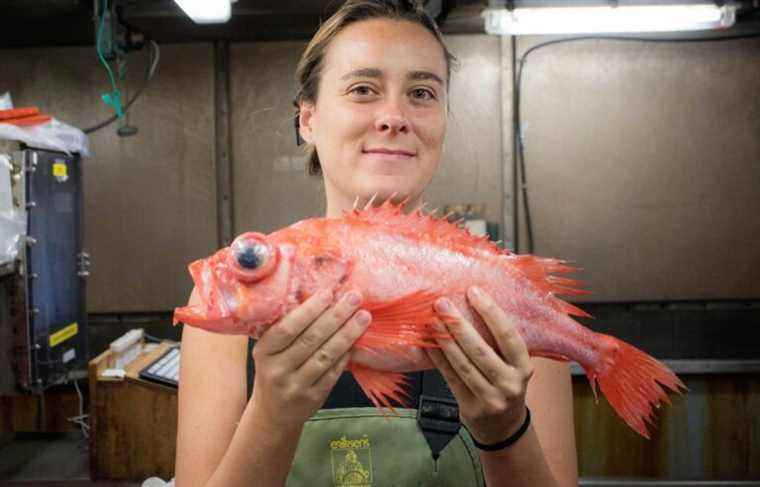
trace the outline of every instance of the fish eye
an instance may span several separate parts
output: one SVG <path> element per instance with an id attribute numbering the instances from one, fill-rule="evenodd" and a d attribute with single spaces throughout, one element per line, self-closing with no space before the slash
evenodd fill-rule
<path id="1" fill-rule="evenodd" d="M 269 275 L 275 269 L 278 259 L 277 247 L 271 245 L 264 234 L 253 232 L 247 232 L 237 237 L 230 245 L 227 260 L 230 270 L 236 275 L 239 280 L 247 282 L 254 282 L 262 279 Z"/>
<path id="2" fill-rule="evenodd" d="M 264 265 L 269 254 L 267 246 L 256 242 L 249 242 L 239 242 L 237 246 L 233 250 L 237 263 L 243 268 L 251 270 L 256 269 Z"/>

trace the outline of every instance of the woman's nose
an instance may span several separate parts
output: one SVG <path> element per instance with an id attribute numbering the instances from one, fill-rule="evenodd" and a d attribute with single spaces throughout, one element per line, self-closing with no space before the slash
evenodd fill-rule
<path id="1" fill-rule="evenodd" d="M 401 109 L 395 105 L 389 104 L 385 108 L 377 117 L 375 123 L 375 129 L 381 132 L 402 133 L 407 133 L 409 130 L 409 121 L 403 113 Z"/>

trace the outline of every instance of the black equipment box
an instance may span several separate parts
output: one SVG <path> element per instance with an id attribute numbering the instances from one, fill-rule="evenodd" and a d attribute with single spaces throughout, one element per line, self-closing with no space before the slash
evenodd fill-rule
<path id="1" fill-rule="evenodd" d="M 27 209 L 27 235 L 19 253 L 20 265 L 14 299 L 15 303 L 16 366 L 17 380 L 23 388 L 39 393 L 49 386 L 68 381 L 71 372 L 86 370 L 88 356 L 85 294 L 90 255 L 83 251 L 83 205 L 81 159 L 76 155 L 24 147 L 13 159 L 23 168 L 21 172 L 23 183 L 19 182 L 19 205 Z"/>

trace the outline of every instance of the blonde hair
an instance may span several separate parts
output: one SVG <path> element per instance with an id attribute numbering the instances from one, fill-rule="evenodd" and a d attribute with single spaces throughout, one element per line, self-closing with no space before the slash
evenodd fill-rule
<path id="1" fill-rule="evenodd" d="M 365 20 L 383 18 L 402 21 L 407 21 L 421 25 L 434 35 L 443 50 L 447 68 L 446 85 L 448 89 L 452 65 L 456 65 L 456 58 L 446 47 L 435 21 L 425 12 L 420 4 L 413 0 L 348 0 L 324 23 L 320 27 L 307 46 L 300 59 L 296 71 L 298 90 L 294 104 L 298 110 L 301 102 L 316 103 L 321 73 L 323 66 L 325 54 L 330 43 L 337 34 L 351 24 Z M 322 175 L 321 164 L 315 147 L 310 146 L 307 168 L 310 175 Z M 296 112 L 296 128 L 299 113 Z"/>

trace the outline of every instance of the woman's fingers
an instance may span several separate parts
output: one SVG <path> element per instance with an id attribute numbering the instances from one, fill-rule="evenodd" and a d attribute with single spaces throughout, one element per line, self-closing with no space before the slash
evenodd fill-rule
<path id="1" fill-rule="evenodd" d="M 334 306 L 325 311 L 304 330 L 293 342 L 289 348 L 281 353 L 279 359 L 297 368 L 301 366 L 315 355 L 321 360 L 331 364 L 341 356 L 342 352 L 336 356 L 325 356 L 322 347 L 355 313 L 361 301 L 361 295 L 356 291 L 350 291 L 343 296 Z"/>
<path id="2" fill-rule="evenodd" d="M 518 330 L 516 321 L 513 316 L 508 316 L 494 300 L 480 289 L 472 286 L 468 291 L 467 296 L 470 303 L 482 317 L 494 337 L 504 359 L 507 363 L 520 370 L 532 374 L 532 365 L 527 347 Z"/>
<path id="3" fill-rule="evenodd" d="M 313 295 L 283 318 L 278 323 L 267 330 L 258 341 L 254 349 L 258 354 L 273 355 L 281 352 L 291 346 L 304 330 L 320 316 L 332 301 L 332 293 L 328 290 L 321 290 Z"/>
<path id="4" fill-rule="evenodd" d="M 341 357 L 314 383 L 313 387 L 321 396 L 329 394 L 335 385 L 348 364 L 351 354 L 347 352 Z"/>
<path id="5" fill-rule="evenodd" d="M 440 372 L 459 403 L 469 402 L 474 395 L 461 379 L 441 350 L 432 348 L 424 349 L 435 366 Z"/>
<path id="6" fill-rule="evenodd" d="M 323 376 L 350 350 L 356 340 L 365 332 L 371 321 L 371 314 L 365 310 L 360 310 L 339 330 L 335 333 L 318 349 L 307 359 L 295 373 L 300 375 L 304 384 L 314 384 L 320 381 Z"/>
<path id="7" fill-rule="evenodd" d="M 477 331 L 459 312 L 447 298 L 441 298 L 436 303 L 436 309 L 441 315 L 451 317 L 446 322 L 448 326 L 448 332 L 452 335 L 467 357 L 478 369 L 490 383 L 496 384 L 506 371 L 506 365 L 494 350 L 485 341 Z M 452 325 L 449 320 L 455 320 Z"/>
<path id="8" fill-rule="evenodd" d="M 454 308 L 448 300 L 441 298 L 436 303 L 436 310 L 441 314 L 447 317 L 446 326 L 448 330 L 441 328 L 441 332 L 448 331 L 454 339 L 437 339 L 438 344 L 453 369 L 471 392 L 477 396 L 491 395 L 495 390 L 490 381 L 481 371 L 468 354 L 462 342 L 468 343 L 471 348 L 473 339 L 464 328 L 472 329 L 472 327 Z M 499 363 L 504 364 L 497 356 L 498 362 L 490 367 L 496 368 Z M 436 327 L 443 327 L 443 325 L 436 325 Z"/>

